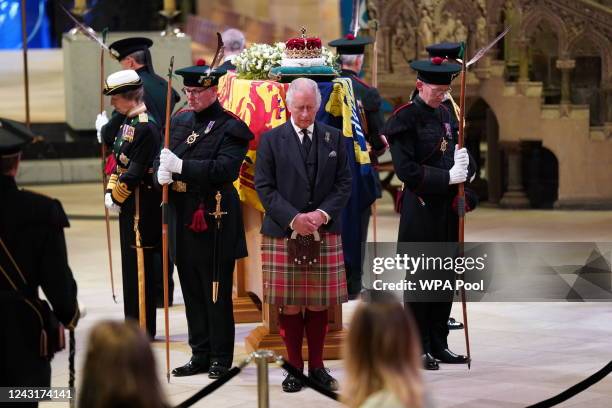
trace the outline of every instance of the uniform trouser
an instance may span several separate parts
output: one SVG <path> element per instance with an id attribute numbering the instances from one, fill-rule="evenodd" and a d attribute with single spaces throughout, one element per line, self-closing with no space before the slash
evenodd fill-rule
<path id="1" fill-rule="evenodd" d="M 188 325 L 189 344 L 192 350 L 193 359 L 204 364 L 210 361 L 217 361 L 224 366 L 231 366 L 233 358 L 235 331 L 233 314 L 232 287 L 234 260 L 220 262 L 218 300 L 214 304 L 212 299 L 213 265 L 209 262 L 197 262 L 202 259 L 197 256 L 189 256 L 189 252 L 185 251 L 184 255 L 177 256 L 176 263 L 185 305 Z"/>
<path id="2" fill-rule="evenodd" d="M 133 214 L 125 213 L 120 213 L 120 232 L 123 286 L 124 315 L 126 319 L 130 318 L 139 321 L 138 273 L 137 256 L 135 245 L 135 239 Z M 159 248 L 147 248 L 143 248 L 145 277 L 145 293 L 146 319 L 147 331 L 150 337 L 154 338 L 156 331 L 156 290 L 155 279 L 154 258 L 159 252 Z"/>
<path id="3" fill-rule="evenodd" d="M 423 353 L 441 352 L 448 347 L 447 340 L 449 332 L 447 324 L 453 302 L 409 302 L 404 305 L 412 311 L 418 326 L 422 341 Z"/>
<path id="4" fill-rule="evenodd" d="M 367 242 L 368 233 L 368 229 L 371 213 L 371 206 L 361 212 L 360 217 L 360 236 L 359 253 L 349 253 L 345 260 L 345 266 L 347 282 L 347 290 L 349 294 L 358 294 L 362 289 L 363 266 L 365 254 L 365 246 Z"/>
<path id="5" fill-rule="evenodd" d="M 35 317 L 34 312 L 27 310 L 27 314 L 31 318 L 26 318 L 22 312 L 23 307 L 0 302 L 0 308 L 3 318 L 3 331 L 0 335 L 0 387 L 49 387 L 51 378 L 51 366 L 47 359 L 40 357 L 39 343 L 40 339 L 40 323 Z M 0 403 L 0 407 L 12 407 L 23 408 L 38 407 L 38 402 Z"/>

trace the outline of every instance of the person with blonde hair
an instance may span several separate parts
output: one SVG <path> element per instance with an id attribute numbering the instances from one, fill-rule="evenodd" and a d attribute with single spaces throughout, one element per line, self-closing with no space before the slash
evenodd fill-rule
<path id="1" fill-rule="evenodd" d="M 419 408 L 423 406 L 423 387 L 420 372 L 421 363 L 420 352 L 420 339 L 412 316 L 403 308 L 401 304 L 389 295 L 373 303 L 361 303 L 357 308 L 351 321 L 344 349 L 344 357 L 346 364 L 346 375 L 343 402 L 351 408 Z"/>
<path id="2" fill-rule="evenodd" d="M 168 406 L 156 373 L 156 365 L 147 334 L 137 326 L 135 322 L 104 321 L 97 324 L 90 333 L 85 363 L 83 369 L 83 378 L 79 396 L 79 407 L 86 408 L 116 408 L 120 407 L 141 408 L 164 408 Z"/>

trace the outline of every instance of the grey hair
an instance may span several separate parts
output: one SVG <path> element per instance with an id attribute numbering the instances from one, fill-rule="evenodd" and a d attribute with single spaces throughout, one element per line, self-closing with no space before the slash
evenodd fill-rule
<path id="1" fill-rule="evenodd" d="M 322 97 L 316 82 L 308 78 L 301 77 L 292 81 L 289 86 L 286 95 L 286 102 L 288 106 L 292 104 L 293 97 L 294 93 L 303 90 L 307 90 L 309 89 L 315 92 L 316 100 L 316 105 L 317 111 L 320 106 Z"/>
<path id="2" fill-rule="evenodd" d="M 141 65 L 145 65 L 146 64 L 145 51 L 143 50 L 139 50 L 132 53 L 127 56 L 133 58 L 136 63 Z"/>
<path id="3" fill-rule="evenodd" d="M 232 55 L 240 53 L 245 47 L 245 37 L 243 33 L 239 30 L 234 28 L 226 29 L 222 34 L 222 39 L 225 46 L 225 50 L 228 51 L 228 54 Z"/>
<path id="4" fill-rule="evenodd" d="M 127 100 L 134 101 L 138 103 L 139 103 L 143 102 L 144 94 L 144 87 L 140 87 L 120 94 L 122 97 Z"/>
<path id="5" fill-rule="evenodd" d="M 357 60 L 363 56 L 362 54 L 346 55 L 342 54 L 344 55 L 340 55 L 340 61 L 342 65 L 354 65 L 357 61 Z"/>

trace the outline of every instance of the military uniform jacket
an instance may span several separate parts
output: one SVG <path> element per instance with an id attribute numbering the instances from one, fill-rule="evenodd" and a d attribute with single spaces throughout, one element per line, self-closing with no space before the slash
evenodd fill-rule
<path id="1" fill-rule="evenodd" d="M 119 128 L 112 145 L 112 149 L 117 161 L 116 172 L 110 176 L 107 189 L 115 203 L 120 206 L 122 216 L 133 216 L 135 212 L 135 202 L 134 193 L 137 187 L 141 188 L 140 206 L 141 218 L 146 214 L 152 214 L 159 208 L 161 199 L 153 182 L 153 162 L 160 149 L 160 137 L 158 127 L 152 121 L 144 105 L 141 105 L 124 117 L 124 122 Z M 161 229 L 161 221 L 147 220 L 147 222 L 141 222 L 140 227 L 144 246 L 157 245 Z M 142 191 L 146 190 L 147 194 L 143 196 Z"/>
<path id="2" fill-rule="evenodd" d="M 356 99 L 362 104 L 367 124 L 367 130 L 366 139 L 374 151 L 383 151 L 387 147 L 380 137 L 381 129 L 384 123 L 383 115 L 380 110 L 381 102 L 381 98 L 377 89 L 371 86 L 361 79 L 353 70 L 341 69 L 341 77 L 345 77 L 351 79 L 352 84 Z"/>
<path id="3" fill-rule="evenodd" d="M 181 174 L 173 174 L 174 181 L 170 186 L 170 216 L 169 225 L 172 246 L 180 245 L 181 239 L 180 234 L 193 234 L 201 244 L 196 248 L 185 249 L 207 261 L 212 260 L 216 224 L 213 216 L 208 213 L 215 211 L 216 202 L 215 195 L 218 190 L 221 194 L 221 210 L 228 213 L 222 217 L 222 228 L 218 246 L 223 247 L 222 258 L 226 260 L 238 259 L 247 256 L 246 242 L 239 196 L 232 183 L 238 178 L 239 171 L 248 149 L 248 143 L 254 137 L 247 125 L 236 116 L 222 108 L 217 100 L 214 104 L 200 112 L 189 110 L 180 111 L 172 118 L 170 130 L 170 149 L 183 160 Z M 190 225 L 195 211 L 199 209 L 202 204 L 208 229 L 202 232 L 191 231 L 186 226 Z M 156 174 L 159 164 L 156 160 Z"/>
<path id="4" fill-rule="evenodd" d="M 453 242 L 457 240 L 457 216 L 452 207 L 452 202 L 457 193 L 457 185 L 449 185 L 449 171 L 454 163 L 454 153 L 458 132 L 458 125 L 453 113 L 446 106 L 442 105 L 434 109 L 427 104 L 417 95 L 412 102 L 396 110 L 386 123 L 383 132 L 389 139 L 394 167 L 397 176 L 404 184 L 400 225 L 398 241 L 403 242 Z M 475 162 L 470 155 L 470 163 L 468 169 L 468 181 L 476 171 Z"/>
<path id="5" fill-rule="evenodd" d="M 79 316 L 77 300 L 77 286 L 68 264 L 66 246 L 63 229 L 69 225 L 60 202 L 42 195 L 18 189 L 12 177 L 0 176 L 0 235 L 27 282 L 29 295 L 38 294 L 38 287 L 42 288 L 57 317 L 66 327 L 75 326 Z M 40 344 L 40 322 L 36 313 L 22 299 L 16 299 L 15 292 L 0 271 L 0 309 L 2 313 L 3 327 L 0 333 L 0 368 L 4 359 L 3 353 L 19 353 L 25 350 L 38 356 Z M 0 247 L 0 262 L 5 272 L 14 279 L 15 270 L 9 271 L 12 267 L 8 262 L 4 252 Z M 20 350 L 7 349 L 5 345 L 19 343 Z"/>

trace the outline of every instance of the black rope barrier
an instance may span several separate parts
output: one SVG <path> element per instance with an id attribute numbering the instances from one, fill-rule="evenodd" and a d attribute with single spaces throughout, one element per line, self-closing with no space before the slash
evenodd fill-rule
<path id="1" fill-rule="evenodd" d="M 608 364 L 598 371 L 584 380 L 576 384 L 557 395 L 548 399 L 527 407 L 528 408 L 545 408 L 552 407 L 565 401 L 583 391 L 598 382 L 612 372 L 612 360 Z"/>
<path id="2" fill-rule="evenodd" d="M 287 362 L 281 359 L 280 358 L 278 364 L 290 374 L 295 377 L 302 381 L 308 387 L 313 389 L 321 394 L 326 396 L 336 401 L 338 401 L 340 397 L 338 393 L 335 392 L 328 389 L 319 383 L 306 376 L 299 370 Z"/>
<path id="3" fill-rule="evenodd" d="M 68 384 L 69 388 L 73 390 L 76 394 L 75 386 L 75 353 L 76 349 L 75 344 L 75 336 L 74 329 L 70 329 L 69 332 L 69 379 Z M 71 398 L 69 404 L 71 408 L 76 406 L 76 395 Z"/>
<path id="4" fill-rule="evenodd" d="M 192 396 L 175 407 L 176 408 L 186 408 L 191 406 L 196 403 L 203 398 L 209 395 L 215 391 L 233 378 L 240 373 L 245 366 L 251 361 L 248 359 L 238 366 L 234 366 L 226 373 L 216 380 L 210 383 L 204 387 L 199 391 Z"/>

